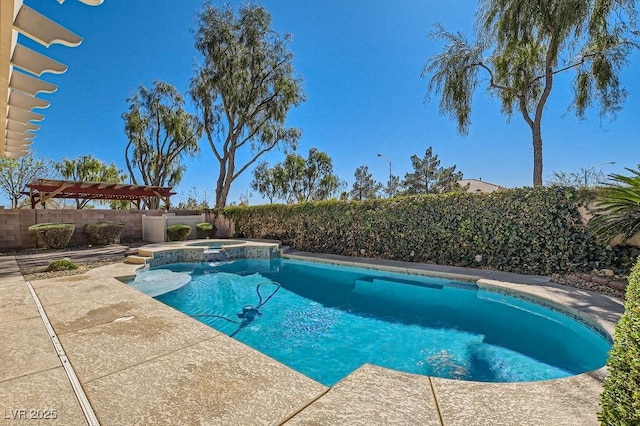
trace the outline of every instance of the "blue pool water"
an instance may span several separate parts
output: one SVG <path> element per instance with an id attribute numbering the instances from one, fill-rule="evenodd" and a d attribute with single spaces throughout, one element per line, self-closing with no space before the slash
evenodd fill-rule
<path id="1" fill-rule="evenodd" d="M 185 263 L 168 265 L 140 274 L 141 282 L 157 273 L 179 283 L 155 298 L 179 310 L 326 385 L 332 385 L 366 362 L 410 373 L 467 380 L 498 382 L 515 382 L 554 379 L 597 369 L 605 364 L 610 344 L 604 337 L 583 324 L 548 308 L 516 298 L 480 289 L 476 285 L 433 278 L 283 259 L 267 260 L 251 260 L 206 264 Z"/>

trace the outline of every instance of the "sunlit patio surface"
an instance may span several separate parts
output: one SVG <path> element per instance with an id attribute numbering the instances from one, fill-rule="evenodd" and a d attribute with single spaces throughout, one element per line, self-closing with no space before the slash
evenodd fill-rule
<path id="1" fill-rule="evenodd" d="M 0 347 L 0 421 L 4 424 L 23 424 L 26 419 L 48 419 L 41 424 L 79 425 L 97 423 L 106 425 L 127 424 L 266 424 L 336 425 L 340 424 L 503 425 L 596 425 L 604 369 L 559 380 L 527 383 L 476 383 L 413 375 L 366 364 L 330 389 L 211 328 L 139 292 L 113 277 L 132 276 L 139 265 L 120 263 L 91 270 L 84 274 L 25 283 L 14 257 L 3 255 L 0 259 L 0 333 L 5 341 Z M 368 259 L 368 264 L 391 270 L 417 268 L 425 273 L 477 280 L 479 286 L 499 286 L 561 303 L 578 315 L 588 317 L 612 335 L 615 323 L 623 311 L 623 301 L 591 292 L 549 284 L 548 279 L 496 272 Z M 349 263 L 363 259 L 312 255 L 330 262 Z M 309 254 L 293 252 L 288 256 L 308 258 Z M 36 301 L 40 301 L 44 314 L 39 312 Z"/>

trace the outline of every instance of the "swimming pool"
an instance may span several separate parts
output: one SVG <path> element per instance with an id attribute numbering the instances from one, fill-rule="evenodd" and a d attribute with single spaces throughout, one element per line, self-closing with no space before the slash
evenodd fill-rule
<path id="1" fill-rule="evenodd" d="M 494 382 L 516 382 L 554 379 L 600 368 L 605 364 L 610 344 L 603 336 L 584 324 L 558 312 L 521 299 L 480 289 L 474 284 L 424 277 L 285 259 L 244 259 L 231 262 L 207 263 L 185 263 L 166 265 L 141 274 L 137 288 L 156 280 L 180 282 L 154 294 L 158 300 L 181 311 L 328 386 L 332 385 L 366 362 L 406 372 L 447 378 Z"/>

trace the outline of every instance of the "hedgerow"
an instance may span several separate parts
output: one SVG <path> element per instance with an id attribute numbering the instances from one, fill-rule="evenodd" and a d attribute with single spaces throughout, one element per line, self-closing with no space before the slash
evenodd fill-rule
<path id="1" fill-rule="evenodd" d="M 585 227 L 578 209 L 593 198 L 593 194 L 568 188 L 549 187 L 545 188 L 520 188 L 486 194 L 458 193 L 370 200 L 357 202 L 328 201 L 288 205 L 273 205 L 228 207 L 223 210 L 224 216 L 234 221 L 236 236 L 258 238 L 277 239 L 297 250 L 353 256 L 361 256 L 460 266 L 486 267 L 499 270 L 533 274 L 546 274 L 600 268 L 611 262 L 611 249 L 600 245 Z"/>
<path id="2" fill-rule="evenodd" d="M 614 343 L 607 364 L 609 374 L 605 380 L 601 403 L 602 410 L 599 414 L 599 420 L 605 425 L 640 425 L 640 260 L 632 271 L 626 293 L 625 311 L 621 318 L 616 325 Z"/>

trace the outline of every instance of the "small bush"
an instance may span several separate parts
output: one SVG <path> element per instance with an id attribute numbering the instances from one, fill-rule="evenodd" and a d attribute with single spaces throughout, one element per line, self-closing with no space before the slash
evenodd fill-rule
<path id="1" fill-rule="evenodd" d="M 75 230 L 74 224 L 43 223 L 30 226 L 28 229 L 36 236 L 36 246 L 43 246 L 46 248 L 65 248 L 69 243 Z"/>
<path id="2" fill-rule="evenodd" d="M 88 236 L 89 244 L 101 246 L 112 244 L 117 244 L 120 242 L 120 238 L 125 226 L 124 223 L 107 221 L 102 222 L 97 222 L 86 224 L 84 227 L 84 231 Z"/>
<path id="3" fill-rule="evenodd" d="M 599 420 L 605 425 L 640 425 L 640 262 L 637 262 L 629 278 L 626 294 L 625 312 L 616 325 L 614 344 L 609 356 L 607 363 L 609 374 L 604 383 L 604 390 L 601 397 L 602 410 L 599 414 Z"/>
<path id="4" fill-rule="evenodd" d="M 74 270 L 78 268 L 78 266 L 74 264 L 71 260 L 67 259 L 61 259 L 63 260 L 58 260 L 50 262 L 46 270 L 48 272 L 55 271 Z"/>
<path id="5" fill-rule="evenodd" d="M 204 222 L 196 224 L 196 226 L 197 238 L 201 239 L 213 237 L 216 231 L 216 227 L 210 223 Z"/>
<path id="6" fill-rule="evenodd" d="M 186 241 L 192 230 L 190 226 L 183 224 L 178 224 L 167 227 L 166 231 L 169 241 Z"/>

